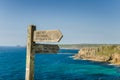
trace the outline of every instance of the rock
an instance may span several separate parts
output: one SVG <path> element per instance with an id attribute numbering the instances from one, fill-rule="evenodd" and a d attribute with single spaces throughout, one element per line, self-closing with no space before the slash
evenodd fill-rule
<path id="1" fill-rule="evenodd" d="M 109 45 L 111 46 L 107 46 L 93 47 L 87 47 L 80 49 L 79 53 L 73 56 L 74 59 L 83 59 L 95 61 L 104 62 L 108 62 L 114 64 L 120 65 L 120 46 L 119 46 Z"/>

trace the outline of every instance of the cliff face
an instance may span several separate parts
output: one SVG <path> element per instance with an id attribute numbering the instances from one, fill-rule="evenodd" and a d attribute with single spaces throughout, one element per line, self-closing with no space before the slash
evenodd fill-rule
<path id="1" fill-rule="evenodd" d="M 107 46 L 93 47 L 87 47 L 80 49 L 79 53 L 73 56 L 74 59 L 83 59 L 95 61 L 104 62 L 108 62 L 114 64 L 120 65 L 120 46 L 119 46 L 109 45 L 111 46 Z"/>

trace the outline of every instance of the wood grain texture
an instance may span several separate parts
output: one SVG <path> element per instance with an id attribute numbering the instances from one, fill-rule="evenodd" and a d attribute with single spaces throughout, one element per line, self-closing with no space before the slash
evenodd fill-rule
<path id="1" fill-rule="evenodd" d="M 39 31 L 34 31 L 34 41 L 37 42 L 59 42 L 63 36 L 61 32 L 59 31 L 61 30 L 47 30 L 43 31 L 41 30 L 37 30 Z"/>
<path id="2" fill-rule="evenodd" d="M 57 45 L 45 44 L 36 44 L 34 48 L 36 54 L 37 53 L 57 53 L 59 50 L 59 46 Z"/>
<path id="3" fill-rule="evenodd" d="M 27 48 L 26 61 L 26 80 L 34 80 L 34 54 L 35 52 L 33 48 L 35 44 L 35 42 L 33 42 L 33 37 L 35 29 L 36 31 L 36 26 L 32 25 L 31 24 L 28 28 L 28 32 L 27 41 Z"/>

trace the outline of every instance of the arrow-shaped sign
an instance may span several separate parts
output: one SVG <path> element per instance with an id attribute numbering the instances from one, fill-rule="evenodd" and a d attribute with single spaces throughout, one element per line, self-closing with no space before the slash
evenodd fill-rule
<path id="1" fill-rule="evenodd" d="M 57 45 L 44 44 L 36 44 L 34 48 L 35 49 L 35 53 L 57 53 L 59 49 L 59 46 Z"/>
<path id="2" fill-rule="evenodd" d="M 43 31 L 39 30 L 38 31 L 34 31 L 34 37 L 33 41 L 36 42 L 59 42 L 63 36 L 61 32 L 59 31 L 61 30 L 47 30 Z"/>

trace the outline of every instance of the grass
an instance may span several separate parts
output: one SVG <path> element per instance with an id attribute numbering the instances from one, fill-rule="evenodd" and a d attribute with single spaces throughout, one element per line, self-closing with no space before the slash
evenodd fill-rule
<path id="1" fill-rule="evenodd" d="M 97 55 L 101 55 L 101 56 L 105 55 L 106 56 L 110 56 L 115 53 L 116 53 L 120 54 L 120 46 L 116 45 L 104 45 L 106 46 L 101 46 L 97 48 L 97 50 L 95 54 Z"/>

